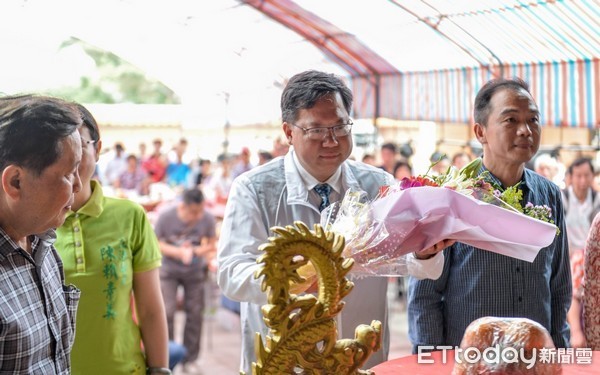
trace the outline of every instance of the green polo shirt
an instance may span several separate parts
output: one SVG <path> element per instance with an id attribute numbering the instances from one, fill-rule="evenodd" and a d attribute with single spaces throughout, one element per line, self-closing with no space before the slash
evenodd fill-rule
<path id="1" fill-rule="evenodd" d="M 141 342 L 140 330 L 132 318 L 131 302 L 133 273 L 153 270 L 161 265 L 161 255 L 156 237 L 143 209 L 140 205 L 128 200 L 104 197 L 101 186 L 92 180 L 93 193 L 88 202 L 76 212 L 69 212 L 65 222 L 57 231 L 56 247 L 63 261 L 66 280 L 81 289 L 81 298 L 77 315 L 75 343 L 71 354 L 72 364 L 72 374 L 145 374 L 145 360 L 140 346 Z"/>

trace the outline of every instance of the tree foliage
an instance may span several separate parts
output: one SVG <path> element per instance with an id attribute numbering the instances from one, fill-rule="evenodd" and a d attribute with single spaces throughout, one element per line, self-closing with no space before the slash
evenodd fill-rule
<path id="1" fill-rule="evenodd" d="M 76 38 L 72 38 L 62 43 L 61 48 L 65 48 L 75 45 L 81 46 L 85 53 L 92 58 L 96 66 L 97 74 L 93 76 L 81 76 L 79 86 L 65 86 L 48 90 L 48 94 L 83 103 L 105 103 L 109 104 L 118 103 L 151 104 L 179 104 L 180 100 L 174 91 L 161 82 L 146 76 L 143 71 L 111 52 L 94 47 Z"/>

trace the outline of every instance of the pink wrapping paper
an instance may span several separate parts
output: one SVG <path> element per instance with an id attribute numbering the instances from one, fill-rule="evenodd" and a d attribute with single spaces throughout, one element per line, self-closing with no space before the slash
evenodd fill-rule
<path id="1" fill-rule="evenodd" d="M 555 225 L 531 218 L 523 214 L 485 203 L 447 188 L 422 186 L 393 192 L 370 203 L 372 221 L 383 223 L 388 233 L 387 237 L 377 245 L 356 257 L 359 263 L 369 262 L 366 258 L 390 260 L 415 251 L 423 250 L 445 239 L 453 239 L 479 248 L 526 261 L 533 262 L 540 249 L 551 244 L 558 230 Z"/>

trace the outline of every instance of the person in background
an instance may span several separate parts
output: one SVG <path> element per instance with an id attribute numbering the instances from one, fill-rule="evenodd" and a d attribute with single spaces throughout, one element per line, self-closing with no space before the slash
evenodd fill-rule
<path id="1" fill-rule="evenodd" d="M 142 142 L 138 144 L 138 153 L 137 157 L 139 161 L 140 164 L 142 164 L 146 161 L 148 157 L 147 152 L 147 147 L 146 143 Z"/>
<path id="2" fill-rule="evenodd" d="M 285 142 L 281 137 L 278 137 L 274 140 L 273 145 L 273 149 L 272 153 L 273 157 L 277 157 L 286 155 L 289 150 L 290 145 Z"/>
<path id="3" fill-rule="evenodd" d="M 225 205 L 228 199 L 233 179 L 231 168 L 232 161 L 230 156 L 224 155 L 219 155 L 218 160 L 219 166 L 211 176 L 210 181 L 206 184 L 204 184 L 204 192 L 210 197 L 211 203 L 218 205 Z"/>
<path id="4" fill-rule="evenodd" d="M 563 203 L 565 211 L 565 219 L 569 243 L 569 251 L 572 255 L 575 251 L 582 251 L 594 217 L 600 210 L 600 199 L 597 193 L 593 188 L 594 167 L 590 158 L 578 158 L 572 162 L 567 171 L 570 176 L 571 183 L 569 187 L 561 191 Z"/>
<path id="5" fill-rule="evenodd" d="M 411 165 L 407 162 L 402 160 L 398 161 L 397 161 L 394 167 L 393 174 L 394 178 L 398 181 L 400 181 L 404 178 L 408 178 L 412 176 L 412 169 Z"/>
<path id="6" fill-rule="evenodd" d="M 400 159 L 409 162 L 414 154 L 413 142 L 412 140 L 408 140 L 407 142 L 401 144 L 399 148 Z"/>
<path id="7" fill-rule="evenodd" d="M 192 173 L 190 175 L 192 182 L 187 186 L 190 188 L 198 188 L 201 190 L 203 190 L 205 186 L 209 184 L 212 176 L 212 162 L 208 159 L 199 159 L 196 166 L 192 169 Z"/>
<path id="8" fill-rule="evenodd" d="M 59 99 L 44 96 L 23 95 L 0 97 L 0 168 L 2 181 L 0 194 L 0 374 L 70 374 L 70 355 L 75 335 L 75 320 L 80 291 L 76 287 L 64 285 L 63 265 L 53 244 L 56 237 L 54 229 L 62 224 L 74 201 L 74 196 L 81 188 L 78 166 L 81 160 L 82 146 L 78 130 L 82 122 L 77 108 Z"/>
<path id="9" fill-rule="evenodd" d="M 467 153 L 461 152 L 457 152 L 459 153 L 454 154 L 452 158 L 451 165 L 457 169 L 460 170 L 465 166 L 471 161 L 470 157 Z"/>
<path id="10" fill-rule="evenodd" d="M 142 163 L 142 167 L 146 172 L 149 176 L 152 183 L 162 182 L 164 180 L 166 173 L 166 168 L 168 164 L 167 158 L 165 154 L 163 154 L 161 150 L 162 146 L 162 140 L 157 138 L 153 142 L 153 151 L 151 155 Z"/>
<path id="11" fill-rule="evenodd" d="M 235 178 L 241 174 L 248 171 L 254 167 L 250 162 L 250 151 L 248 147 L 243 147 L 238 157 L 238 161 L 234 165 L 232 169 L 232 178 Z"/>
<path id="12" fill-rule="evenodd" d="M 129 200 L 104 197 L 101 185 L 91 177 L 102 147 L 98 126 L 93 116 L 85 107 L 78 105 L 84 125 L 78 129 L 81 139 L 82 157 L 79 169 L 83 188 L 76 193 L 74 202 L 67 214 L 65 222 L 57 230 L 56 247 L 64 263 L 66 279 L 78 287 L 82 292 L 77 323 L 77 337 L 71 354 L 72 364 L 72 374 L 165 374 L 168 370 L 168 339 L 165 312 L 161 296 L 159 273 L 161 258 L 156 237 L 142 207 Z M 134 323 L 134 313 L 139 323 Z"/>
<path id="13" fill-rule="evenodd" d="M 258 165 L 262 165 L 265 164 L 273 159 L 273 154 L 267 151 L 261 150 L 260 152 L 259 150 L 258 156 L 259 160 Z"/>
<path id="14" fill-rule="evenodd" d="M 470 160 L 474 160 L 475 158 L 480 157 L 481 152 L 481 148 L 477 148 L 479 152 L 476 152 L 474 142 L 476 141 L 469 141 L 464 143 L 461 147 L 460 153 L 461 152 L 467 154 Z"/>
<path id="15" fill-rule="evenodd" d="M 148 195 L 149 191 L 149 180 L 147 175 L 140 165 L 136 156 L 132 154 L 127 156 L 127 166 L 126 170 L 122 172 L 114 187 L 117 188 L 134 191 L 140 195 Z"/>
<path id="16" fill-rule="evenodd" d="M 409 334 L 414 352 L 440 345 L 459 346 L 467 326 L 476 319 L 487 316 L 528 318 L 539 323 L 549 331 L 556 347 L 563 348 L 569 346 L 569 327 L 565 318 L 571 302 L 572 291 L 567 239 L 560 190 L 554 183 L 525 168 L 525 164 L 538 152 L 541 135 L 538 107 L 530 93 L 526 83 L 518 79 L 498 79 L 487 82 L 477 94 L 474 106 L 474 132 L 483 147 L 483 164 L 478 173 L 488 172 L 486 179 L 501 190 L 517 185 L 523 196 L 521 204 L 546 205 L 552 210 L 552 217 L 560 232 L 549 246 L 541 249 L 532 263 L 480 249 L 458 242 L 447 252 L 442 275 L 436 281 L 410 279 L 408 306 Z"/>
<path id="17" fill-rule="evenodd" d="M 554 182 L 555 180 L 555 176 L 558 171 L 556 160 L 546 153 L 538 155 L 535 159 L 534 164 L 534 171 L 544 177 Z"/>
<path id="18" fill-rule="evenodd" d="M 397 153 L 397 146 L 393 143 L 389 142 L 383 144 L 380 149 L 380 153 L 381 165 L 378 167 L 389 173 L 393 174 L 396 161 Z"/>
<path id="19" fill-rule="evenodd" d="M 183 306 L 186 317 L 183 335 L 183 345 L 187 352 L 183 360 L 183 368 L 185 372 L 199 372 L 197 361 L 200 353 L 204 306 L 204 289 L 208 271 L 208 265 L 216 249 L 216 225 L 214 217 L 205 210 L 203 193 L 197 189 L 188 189 L 183 192 L 180 201 L 160 212 L 155 227 L 155 232 L 159 240 L 160 249 L 164 256 L 163 264 L 160 274 L 164 303 L 166 308 L 169 336 L 170 340 L 174 340 L 174 317 L 177 307 L 177 291 L 180 285 L 183 289 Z"/>
<path id="20" fill-rule="evenodd" d="M 374 156 L 373 154 L 365 153 L 362 158 L 361 161 L 366 164 L 374 166 L 376 165 L 376 161 Z"/>
<path id="21" fill-rule="evenodd" d="M 349 115 L 352 103 L 352 93 L 342 80 L 332 74 L 315 71 L 307 71 L 291 77 L 282 93 L 281 104 L 284 134 L 292 148 L 285 156 L 245 173 L 234 180 L 222 225 L 218 253 L 218 283 L 225 297 L 241 302 L 242 332 L 242 370 L 249 374 L 255 357 L 254 346 L 257 331 L 265 338 L 267 328 L 263 321 L 261 307 L 268 298 L 261 288 L 262 280 L 253 278 L 260 266 L 256 261 L 260 254 L 259 246 L 268 241 L 272 227 L 289 225 L 298 219 L 310 227 L 320 221 L 320 212 L 328 203 L 339 201 L 349 188 L 366 191 L 370 200 L 377 195 L 381 186 L 392 184 L 393 177 L 380 169 L 362 163 L 348 160 L 353 147 L 351 134 L 352 124 Z M 353 338 L 356 325 L 378 319 L 384 326 L 382 350 L 373 354 L 366 366 L 372 366 L 385 360 L 389 349 L 389 328 L 387 322 L 387 278 L 373 278 L 354 279 L 354 290 L 345 299 L 345 307 L 341 314 L 340 337 Z M 408 272 L 425 277 L 437 277 L 444 259 L 441 255 L 434 256 L 448 244 L 443 241 L 407 258 Z M 433 258 L 421 261 L 416 260 L 416 256 Z"/>
<path id="22" fill-rule="evenodd" d="M 446 154 L 442 153 L 443 152 L 435 151 L 430 157 L 431 168 L 430 173 L 433 175 L 438 175 L 445 174 L 448 170 L 451 163 Z"/>
<path id="23" fill-rule="evenodd" d="M 184 188 L 187 182 L 189 174 L 191 173 L 191 169 L 188 163 L 184 161 L 184 156 L 186 152 L 188 144 L 186 139 L 181 139 L 177 145 L 173 148 L 173 160 L 169 162 L 166 171 L 166 182 L 172 187 Z"/>
<path id="24" fill-rule="evenodd" d="M 118 184 L 118 180 L 123 171 L 127 170 L 127 163 L 126 159 L 125 150 L 123 144 L 119 142 L 115 144 L 114 149 L 114 155 L 112 159 L 107 162 L 105 173 L 105 178 L 104 180 L 107 185 L 114 186 Z"/>
<path id="25" fill-rule="evenodd" d="M 573 299 L 568 315 L 568 319 L 571 329 L 571 346 L 576 347 L 585 347 L 585 338 L 583 330 L 581 295 L 580 291 L 582 287 L 583 279 L 584 249 L 593 219 L 600 210 L 600 198 L 597 191 L 593 189 L 594 168 L 591 159 L 582 157 L 574 160 L 567 171 L 571 181 L 570 186 L 562 190 L 562 197 L 565 213 L 565 220 L 568 239 L 571 269 L 573 284 Z"/>
<path id="26" fill-rule="evenodd" d="M 561 153 L 562 148 L 559 145 L 550 152 L 550 156 L 556 161 L 557 171 L 556 175 L 554 177 L 554 182 L 562 189 L 564 189 L 571 183 L 567 181 L 566 172 L 566 167 L 563 161 Z"/>

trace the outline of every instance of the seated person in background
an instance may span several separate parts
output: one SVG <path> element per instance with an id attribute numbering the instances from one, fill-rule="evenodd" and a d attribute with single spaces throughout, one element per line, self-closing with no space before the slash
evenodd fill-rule
<path id="1" fill-rule="evenodd" d="M 211 203 L 219 205 L 225 205 L 227 201 L 233 180 L 233 176 L 231 170 L 231 165 L 232 161 L 229 156 L 221 155 L 218 157 L 219 162 L 219 166 L 211 176 L 210 181 L 204 185 L 204 192 L 210 197 Z"/>
<path id="2" fill-rule="evenodd" d="M 470 156 L 467 153 L 459 152 L 453 155 L 451 165 L 460 170 L 470 162 L 471 160 Z"/>
<path id="3" fill-rule="evenodd" d="M 183 360 L 184 370 L 191 370 L 198 366 L 195 362 L 200 353 L 204 307 L 204 289 L 210 260 L 216 249 L 216 226 L 214 217 L 205 210 L 203 193 L 197 189 L 184 190 L 180 201 L 160 212 L 155 227 L 155 232 L 159 240 L 160 248 L 164 256 L 163 263 L 160 273 L 162 292 L 167 315 L 169 338 L 174 341 L 174 318 L 177 307 L 177 291 L 180 285 L 183 289 L 184 299 L 184 310 L 186 317 L 183 336 L 183 344 L 187 352 Z"/>
<path id="4" fill-rule="evenodd" d="M 131 153 L 127 158 L 127 166 L 126 170 L 122 172 L 115 184 L 115 188 L 135 191 L 138 195 L 148 195 L 149 191 L 149 180 L 147 175 L 139 165 L 137 157 Z"/>
<path id="5" fill-rule="evenodd" d="M 535 158 L 534 165 L 534 171 L 544 177 L 545 177 L 551 181 L 553 181 L 558 171 L 557 161 L 548 154 L 540 154 Z"/>
<path id="6" fill-rule="evenodd" d="M 63 225 L 57 229 L 56 247 L 64 263 L 66 279 L 80 288 L 82 292 L 77 323 L 77 335 L 71 356 L 73 375 L 146 373 L 151 374 L 164 374 L 163 369 L 168 370 L 168 339 L 165 312 L 161 296 L 159 273 L 161 256 L 155 235 L 142 207 L 130 200 L 105 197 L 101 185 L 91 178 L 102 147 L 98 126 L 95 120 L 86 108 L 79 106 L 84 125 L 79 129 L 83 150 L 79 171 L 83 188 L 76 193 L 74 202 Z M 134 322 L 131 299 L 133 294 L 135 301 L 135 314 L 140 324 Z"/>
<path id="7" fill-rule="evenodd" d="M 394 167 L 396 162 L 397 152 L 397 146 L 393 143 L 389 142 L 383 144 L 380 149 L 381 165 L 378 167 L 393 175 Z"/>
<path id="8" fill-rule="evenodd" d="M 433 175 L 438 175 L 445 174 L 451 164 L 446 154 L 436 151 L 430 156 L 430 161 L 432 165 L 430 173 Z"/>
<path id="9" fill-rule="evenodd" d="M 199 162 L 200 170 L 197 176 L 195 182 L 197 183 L 194 185 L 203 187 L 205 186 L 209 183 L 212 176 L 212 164 L 210 160 L 206 159 L 201 159 Z"/>
<path id="10" fill-rule="evenodd" d="M 125 151 L 123 144 L 119 142 L 115 144 L 114 149 L 114 153 L 113 158 L 109 160 L 106 166 L 104 182 L 108 185 L 114 186 L 114 185 L 123 171 L 126 170 L 127 166 Z"/>
<path id="11" fill-rule="evenodd" d="M 161 182 L 164 180 L 166 174 L 166 170 L 168 163 L 166 155 L 163 154 L 161 150 L 162 144 L 162 139 L 156 139 L 153 142 L 154 151 L 146 160 L 142 162 L 142 167 L 146 172 L 150 178 L 152 183 Z"/>
<path id="12" fill-rule="evenodd" d="M 238 157 L 237 162 L 233 165 L 232 170 L 232 178 L 235 178 L 241 174 L 248 171 L 254 167 L 250 162 L 250 151 L 248 147 L 243 147 Z"/>
<path id="13" fill-rule="evenodd" d="M 404 178 L 410 178 L 412 175 L 412 168 L 411 166 L 408 162 L 401 160 L 397 162 L 396 162 L 393 173 L 394 177 L 397 181 L 401 181 Z"/>
<path id="14" fill-rule="evenodd" d="M 259 160 L 258 165 L 261 165 L 265 164 L 270 161 L 274 158 L 271 152 L 270 152 L 262 150 L 260 152 L 259 150 L 258 156 Z"/>
<path id="15" fill-rule="evenodd" d="M 363 155 L 362 159 L 361 159 L 363 163 L 368 164 L 374 166 L 376 165 L 376 161 L 374 155 L 372 154 L 367 153 Z"/>
<path id="16" fill-rule="evenodd" d="M 166 171 L 166 181 L 168 185 L 175 187 L 184 188 L 188 181 L 188 177 L 191 172 L 191 167 L 184 159 L 185 153 L 187 149 L 187 140 L 181 139 L 177 145 L 173 148 L 173 159 L 168 164 Z"/>

